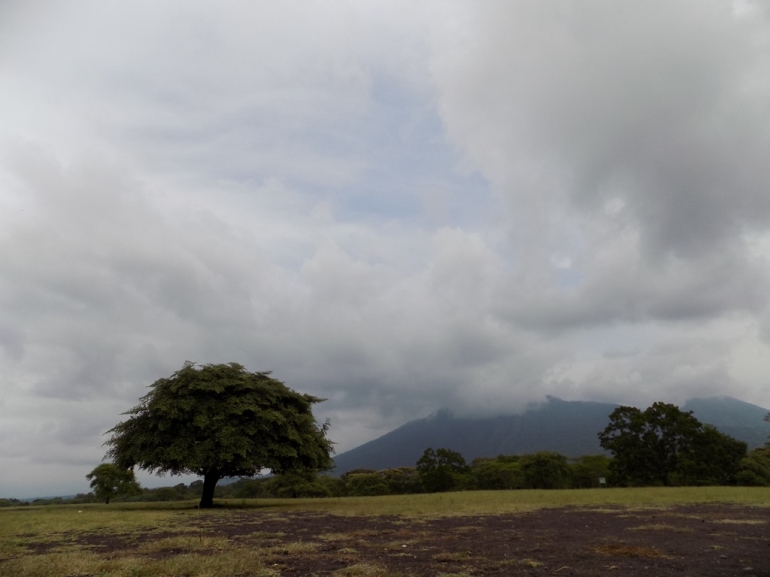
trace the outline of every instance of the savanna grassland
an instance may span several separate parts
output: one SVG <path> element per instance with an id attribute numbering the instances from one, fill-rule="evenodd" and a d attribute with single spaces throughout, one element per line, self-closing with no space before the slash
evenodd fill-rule
<path id="1" fill-rule="evenodd" d="M 392 576 L 487 575 L 770 575 L 770 488 L 726 487 L 470 492 L 328 499 L 260 500 L 221 501 L 223 507 L 199 511 L 193 502 L 23 507 L 0 510 L 0 576 L 67 577 L 208 577 L 278 575 Z"/>

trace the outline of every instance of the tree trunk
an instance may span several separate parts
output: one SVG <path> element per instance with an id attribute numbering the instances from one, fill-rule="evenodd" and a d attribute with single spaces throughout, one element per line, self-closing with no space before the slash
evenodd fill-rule
<path id="1" fill-rule="evenodd" d="M 217 483 L 220 478 L 220 473 L 216 471 L 210 471 L 205 473 L 204 478 L 203 491 L 199 506 L 199 508 L 213 508 L 213 503 L 214 491 Z"/>

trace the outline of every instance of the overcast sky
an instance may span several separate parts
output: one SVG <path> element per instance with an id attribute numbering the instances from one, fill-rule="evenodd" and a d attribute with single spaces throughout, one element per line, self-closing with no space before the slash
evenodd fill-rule
<path id="1" fill-rule="evenodd" d="M 189 360 L 200 363 L 239 362 L 254 371 L 268 370 L 294 389 L 328 398 L 315 413 L 331 420 L 330 435 L 341 452 L 442 407 L 470 416 L 514 412 L 549 395 L 570 399 L 639 404 L 727 394 L 768 408 L 770 396 L 770 1 L 639 0 L 236 2 L 3 0 L 0 11 L 0 498 L 86 492 L 85 475 L 104 457 L 103 436 L 158 378 L 167 377 Z M 179 482 L 141 477 L 147 485 Z"/>

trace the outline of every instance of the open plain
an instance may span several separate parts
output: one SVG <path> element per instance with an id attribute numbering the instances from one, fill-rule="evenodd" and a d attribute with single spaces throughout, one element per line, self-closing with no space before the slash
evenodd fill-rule
<path id="1" fill-rule="evenodd" d="M 25 507 L 0 511 L 0 576 L 137 577 L 299 575 L 374 576 L 523 575 L 635 575 L 770 576 L 770 488 L 646 488 L 600 490 L 479 492 L 331 499 L 230 501 L 214 511 L 197 510 L 191 502 L 160 504 L 119 504 L 95 506 Z"/>

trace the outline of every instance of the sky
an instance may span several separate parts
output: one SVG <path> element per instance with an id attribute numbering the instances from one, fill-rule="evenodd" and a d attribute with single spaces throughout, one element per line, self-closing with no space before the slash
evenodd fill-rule
<path id="1" fill-rule="evenodd" d="M 21 498 L 88 491 L 85 475 L 103 459 L 105 434 L 157 379 L 169 376 L 186 362 L 238 362 L 253 371 L 268 371 L 294 389 L 328 399 L 314 408 L 340 453 L 444 407 L 468 417 L 513 413 L 553 395 L 564 399 L 606 401 L 639 406 L 725 394 L 770 408 L 770 2 L 701 0 L 371 1 L 204 2 L 192 0 L 2 1 L 0 11 L 0 496 Z M 176 484 L 179 480 L 141 475 L 145 486 Z"/>

